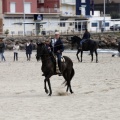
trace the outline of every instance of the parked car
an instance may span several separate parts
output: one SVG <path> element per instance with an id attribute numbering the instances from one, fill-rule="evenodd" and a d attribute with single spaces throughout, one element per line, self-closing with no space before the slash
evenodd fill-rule
<path id="1" fill-rule="evenodd" d="M 120 24 L 115 24 L 112 26 L 110 26 L 110 30 L 114 31 L 115 30 L 120 30 Z"/>
<path id="2" fill-rule="evenodd" d="M 118 24 L 117 29 L 118 30 L 120 31 L 120 24 Z"/>

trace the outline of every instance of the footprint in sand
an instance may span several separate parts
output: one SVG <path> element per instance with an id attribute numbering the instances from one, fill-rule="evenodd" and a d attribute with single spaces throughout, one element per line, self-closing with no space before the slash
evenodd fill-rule
<path id="1" fill-rule="evenodd" d="M 89 91 L 87 92 L 83 93 L 85 94 L 89 94 L 95 92 L 93 91 Z"/>

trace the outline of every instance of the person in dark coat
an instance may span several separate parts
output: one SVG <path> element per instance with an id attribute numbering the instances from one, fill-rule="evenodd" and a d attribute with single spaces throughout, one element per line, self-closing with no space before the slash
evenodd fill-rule
<path id="1" fill-rule="evenodd" d="M 53 54 L 57 56 L 57 60 L 58 66 L 60 71 L 59 72 L 56 68 L 56 73 L 60 73 L 61 69 L 61 61 L 62 53 L 64 50 L 64 46 L 62 40 L 61 40 L 59 32 L 55 32 L 55 38 L 51 40 L 51 47 L 52 45 L 51 51 L 52 49 Z"/>
<path id="2" fill-rule="evenodd" d="M 25 48 L 26 51 L 27 61 L 30 61 L 32 52 L 32 46 L 31 42 L 28 41 Z"/>
<path id="3" fill-rule="evenodd" d="M 120 54 L 120 41 L 118 44 L 118 51 Z"/>
<path id="4" fill-rule="evenodd" d="M 6 61 L 4 56 L 3 53 L 4 55 L 5 45 L 3 41 L 1 37 L 0 40 L 0 51 L 1 61 L 4 61 L 2 60 Z"/>
<path id="5" fill-rule="evenodd" d="M 85 42 L 85 41 L 90 39 L 90 34 L 86 28 L 85 31 L 83 35 L 82 40 L 80 42 L 80 49 L 82 49 L 82 43 Z"/>

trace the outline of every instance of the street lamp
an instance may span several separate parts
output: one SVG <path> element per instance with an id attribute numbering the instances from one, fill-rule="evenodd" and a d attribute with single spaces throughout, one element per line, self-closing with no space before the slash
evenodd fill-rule
<path id="1" fill-rule="evenodd" d="M 104 1 L 104 32 L 105 30 L 105 0 Z"/>
<path id="2" fill-rule="evenodd" d="M 25 35 L 25 4 L 24 6 L 25 0 L 23 0 L 23 18 L 24 16 L 23 20 L 24 18 L 23 23 L 24 28 L 23 35 L 24 37 Z"/>

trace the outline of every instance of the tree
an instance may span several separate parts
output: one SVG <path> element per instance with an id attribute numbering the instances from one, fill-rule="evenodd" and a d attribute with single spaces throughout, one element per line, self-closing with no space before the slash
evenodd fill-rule
<path id="1" fill-rule="evenodd" d="M 9 30 L 7 28 L 4 33 L 5 35 L 6 33 L 6 38 L 9 33 Z"/>

